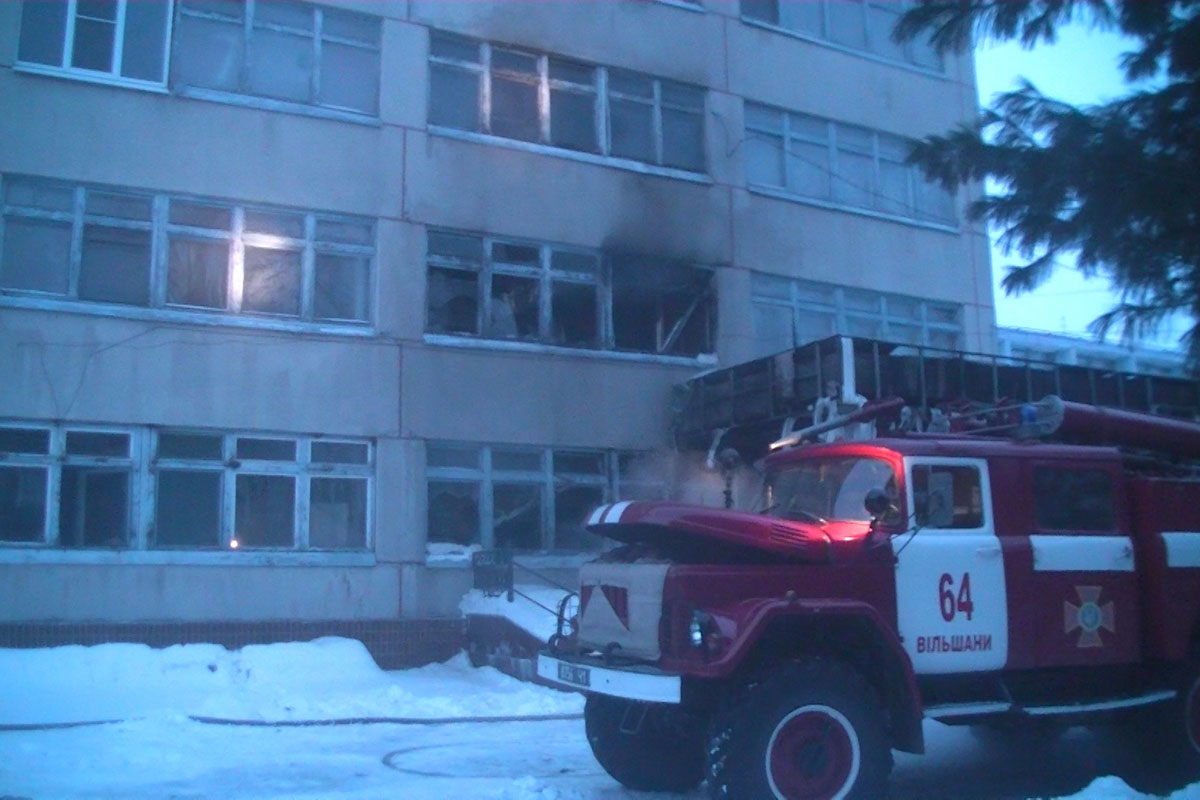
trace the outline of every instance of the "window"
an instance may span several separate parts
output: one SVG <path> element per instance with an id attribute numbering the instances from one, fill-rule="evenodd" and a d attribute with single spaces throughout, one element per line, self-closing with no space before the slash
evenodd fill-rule
<path id="1" fill-rule="evenodd" d="M 624 70 L 584 64 L 554 56 L 472 40 L 452 34 L 432 32 L 430 44 L 430 124 L 696 172 L 704 171 L 704 92 L 700 88 Z"/>
<path id="2" fill-rule="evenodd" d="M 107 188 L 72 186 L 6 175 L 3 186 L 3 228 L 0 234 L 0 290 L 119 305 L 206 311 L 341 323 L 363 323 L 370 320 L 370 288 L 374 227 L 370 220 L 270 209 L 264 209 Z"/>
<path id="3" fill-rule="evenodd" d="M 715 310 L 710 270 L 646 257 L 606 255 L 599 252 L 432 229 L 428 233 L 427 330 L 431 333 L 450 333 L 490 339 L 535 342 L 577 348 L 617 350 L 688 356 L 712 352 Z"/>
<path id="4" fill-rule="evenodd" d="M 891 33 L 909 3 L 896 0 L 741 0 L 741 15 L 745 18 L 788 30 L 804 36 L 829 41 L 847 48 L 873 54 L 889 60 L 906 63 L 936 72 L 944 71 L 942 59 L 926 40 L 914 39 L 904 43 L 892 41 Z"/>
<path id="5" fill-rule="evenodd" d="M 520 550 L 590 551 L 600 549 L 603 541 L 586 530 L 586 521 L 595 508 L 610 499 L 660 499 L 664 494 L 663 471 L 654 469 L 646 454 L 591 450 L 554 450 L 431 442 L 427 444 L 427 541 Z"/>
<path id="6" fill-rule="evenodd" d="M 914 465 L 911 470 L 912 492 L 914 500 L 915 522 L 918 527 L 945 529 L 977 529 L 983 527 L 984 523 L 980 472 L 975 466 L 936 465 Z"/>
<path id="7" fill-rule="evenodd" d="M 63 2 L 23 2 L 17 59 L 19 64 L 98 80 L 134 85 L 162 85 L 165 81 L 165 68 L 170 26 L 170 3 L 121 0 L 67 0 Z"/>
<path id="8" fill-rule="evenodd" d="M 1114 499 L 1111 476 L 1103 470 L 1040 466 L 1033 468 L 1035 521 L 1040 530 L 1068 531 L 1077 532 L 1112 531 L 1115 527 Z"/>
<path id="9" fill-rule="evenodd" d="M 758 353 L 768 355 L 836 334 L 948 349 L 958 349 L 962 331 L 959 306 L 900 295 L 894 295 L 755 273 L 751 278 L 752 301 L 752 324 Z"/>
<path id="10" fill-rule="evenodd" d="M 380 19 L 340 9 L 284 0 L 180 0 L 172 78 L 176 86 L 250 95 L 294 103 L 374 115 L 378 111 L 380 43 Z"/>
<path id="11" fill-rule="evenodd" d="M 0 425 L 0 543 L 55 545 L 63 548 L 240 549 L 362 550 L 368 548 L 369 508 L 373 471 L 371 444 L 361 441 L 247 436 L 199 431 L 132 429 L 121 431 L 11 425 Z M 140 506 L 133 500 L 147 498 Z"/>
<path id="12" fill-rule="evenodd" d="M 910 142 L 892 135 L 798 113 L 747 103 L 745 109 L 747 182 L 752 186 L 778 189 L 794 195 L 850 207 L 871 210 L 899 217 L 949 224 L 956 222 L 955 196 L 936 183 L 927 180 L 915 165 L 906 164 Z"/>

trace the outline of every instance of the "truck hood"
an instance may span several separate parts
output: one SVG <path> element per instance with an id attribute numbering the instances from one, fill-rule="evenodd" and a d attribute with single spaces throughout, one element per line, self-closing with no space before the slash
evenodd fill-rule
<path id="1" fill-rule="evenodd" d="M 588 521 L 588 529 L 595 534 L 626 543 L 647 543 L 669 554 L 683 550 L 700 550 L 706 547 L 720 551 L 749 551 L 774 554 L 791 560 L 824 562 L 832 560 L 841 552 L 858 551 L 868 532 L 868 523 L 831 521 L 823 525 L 808 522 L 788 520 L 761 514 L 668 502 L 626 502 L 597 507 Z"/>

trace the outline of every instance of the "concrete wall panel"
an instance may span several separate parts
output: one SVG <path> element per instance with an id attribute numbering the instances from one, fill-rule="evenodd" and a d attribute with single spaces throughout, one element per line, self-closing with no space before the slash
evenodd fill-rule
<path id="1" fill-rule="evenodd" d="M 415 221 L 612 250 L 655 254 L 702 263 L 724 263 L 729 260 L 728 230 L 720 221 L 728 218 L 728 193 L 720 187 L 601 166 L 566 158 L 438 136 L 413 134 L 408 141 L 408 211 Z"/>
<path id="2" fill-rule="evenodd" d="M 109 566 L 63 564 L 55 565 L 1 564 L 0 569 L 0 621 L 102 621 L 113 622 L 168 620 L 187 621 L 218 620 L 315 620 L 392 618 L 399 609 L 399 570 L 394 567 L 334 568 L 330 567 L 164 566 L 134 565 Z"/>
<path id="3" fill-rule="evenodd" d="M 406 350 L 404 361 L 404 435 L 429 439 L 543 445 L 645 449 L 667 442 L 669 388 L 699 370 L 687 367 L 669 367 L 595 358 L 465 350 L 433 346 Z"/>
<path id="4" fill-rule="evenodd" d="M 397 349 L 378 342 L 334 337 L 304 338 L 285 332 L 223 330 L 218 334 L 201 327 L 147 323 L 59 313 L 6 309 L 0 321 L 0 371 L 11 391 L 0 392 L 0 416 L 118 423 L 194 426 L 230 429 L 370 436 L 397 432 L 400 377 Z"/>

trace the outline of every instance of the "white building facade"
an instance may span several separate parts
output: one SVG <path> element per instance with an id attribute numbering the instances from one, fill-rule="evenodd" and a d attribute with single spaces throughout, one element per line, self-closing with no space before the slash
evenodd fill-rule
<path id="1" fill-rule="evenodd" d="M 652 454 L 669 446 L 668 388 L 689 376 L 833 333 L 980 351 L 996 347 L 986 235 L 963 215 L 966 200 L 931 185 L 904 161 L 909 141 L 968 119 L 977 108 L 972 61 L 890 41 L 897 3 L 641 0 L 616 2 L 456 3 L 427 0 L 323 3 L 196 0 L 153 2 L 0 3 L 0 375 L 0 626 L 281 623 L 453 619 L 470 574 L 454 548 L 511 547 L 536 566 L 567 569 L 597 544 L 581 527 L 593 505 L 667 491 Z"/>

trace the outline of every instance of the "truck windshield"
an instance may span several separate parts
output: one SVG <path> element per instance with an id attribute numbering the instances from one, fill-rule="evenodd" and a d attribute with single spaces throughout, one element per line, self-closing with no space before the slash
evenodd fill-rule
<path id="1" fill-rule="evenodd" d="M 871 516 L 863 506 L 867 493 L 873 489 L 880 489 L 897 498 L 896 480 L 891 467 L 883 460 L 861 457 L 812 459 L 790 464 L 769 476 L 765 488 L 763 512 L 781 518 L 823 523 L 830 520 L 869 522 Z M 892 510 L 882 519 L 885 523 L 894 520 L 898 511 Z"/>

